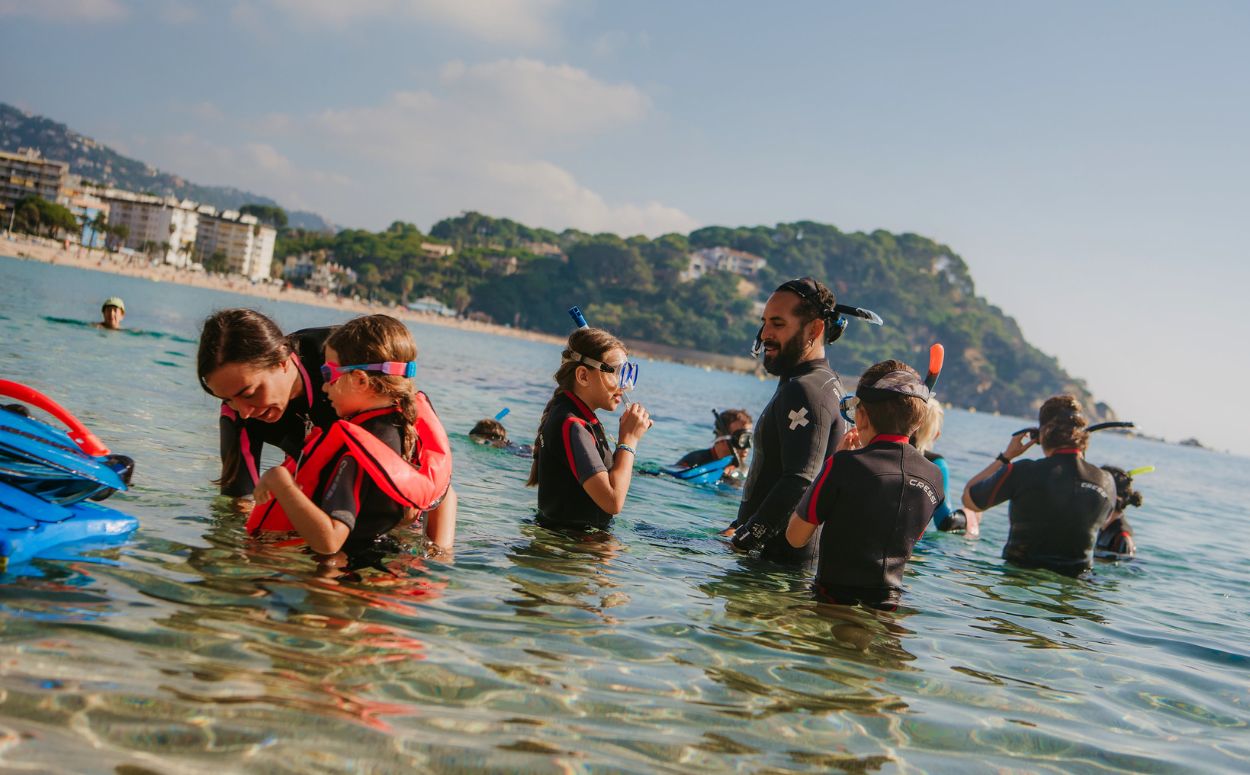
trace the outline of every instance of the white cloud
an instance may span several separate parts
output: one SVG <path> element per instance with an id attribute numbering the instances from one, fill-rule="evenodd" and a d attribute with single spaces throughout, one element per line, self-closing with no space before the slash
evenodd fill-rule
<path id="1" fill-rule="evenodd" d="M 308 209 L 324 202 L 316 194 L 327 190 L 350 191 L 355 197 L 360 195 L 360 185 L 346 176 L 296 164 L 271 145 L 255 142 L 236 147 L 223 146 L 205 139 L 194 133 L 180 133 L 152 139 L 136 138 L 132 153 L 159 168 L 203 185 L 222 185 L 234 187 L 273 198 L 292 209 Z"/>
<path id="2" fill-rule="evenodd" d="M 428 78 L 429 87 L 394 92 L 376 104 L 329 108 L 309 116 L 276 112 L 228 123 L 243 134 L 236 148 L 222 148 L 189 135 L 163 139 L 159 155 L 135 152 L 194 180 L 234 185 L 274 197 L 288 206 L 319 211 L 341 223 L 377 228 L 398 219 L 426 225 L 461 210 L 475 209 L 545 227 L 653 234 L 692 229 L 698 225 L 688 214 L 657 202 L 616 202 L 578 181 L 574 173 L 551 160 L 570 148 L 598 141 L 616 131 L 644 122 L 651 108 L 648 97 L 629 83 L 606 83 L 575 67 L 518 59 L 471 65 L 453 61 Z M 212 113 L 208 105 L 194 106 L 205 115 Z"/>
<path id="3" fill-rule="evenodd" d="M 597 80 L 584 70 L 567 65 L 550 65 L 531 59 L 514 59 L 468 66 L 460 62 L 449 63 L 442 69 L 441 82 L 451 91 L 459 104 L 497 115 L 502 114 L 532 131 L 543 133 L 578 134 L 595 131 L 639 120 L 649 111 L 650 103 L 646 95 L 630 84 L 608 84 Z"/>
<path id="4" fill-rule="evenodd" d="M 578 183 L 572 174 L 556 165 L 542 161 L 528 162 L 494 162 L 486 165 L 484 182 L 488 183 L 491 198 L 500 200 L 509 216 L 522 222 L 554 229 L 570 227 L 590 232 L 610 231 L 625 236 L 644 234 L 652 236 L 670 232 L 688 232 L 700 226 L 696 220 L 679 209 L 652 202 L 641 204 L 609 204 L 602 196 Z"/>
<path id="5" fill-rule="evenodd" d="M 24 17 L 55 22 L 93 22 L 117 20 L 126 16 L 128 12 L 127 8 L 117 0 L 0 0 L 0 17 Z"/>
<path id="6" fill-rule="evenodd" d="M 490 42 L 520 44 L 534 46 L 549 42 L 555 36 L 550 16 L 563 0 L 271 0 L 276 7 L 306 22 L 340 27 L 362 19 L 379 18 L 402 19 L 441 26 Z"/>

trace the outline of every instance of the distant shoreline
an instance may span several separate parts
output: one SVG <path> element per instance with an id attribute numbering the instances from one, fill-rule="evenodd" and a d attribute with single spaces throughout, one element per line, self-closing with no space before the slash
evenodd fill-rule
<path id="1" fill-rule="evenodd" d="M 189 271 L 166 264 L 152 265 L 149 259 L 78 246 L 66 248 L 61 242 L 14 234 L 6 238 L 0 235 L 0 255 L 52 264 L 235 293 L 276 301 L 283 301 L 362 314 L 385 313 L 401 319 L 462 330 L 493 334 L 562 346 L 567 339 L 534 331 L 410 310 L 402 306 L 355 300 L 344 297 L 265 283 L 255 284 L 240 276 Z M 749 358 L 723 355 L 632 340 L 626 340 L 631 351 L 652 359 L 740 373 L 755 373 L 757 363 Z"/>

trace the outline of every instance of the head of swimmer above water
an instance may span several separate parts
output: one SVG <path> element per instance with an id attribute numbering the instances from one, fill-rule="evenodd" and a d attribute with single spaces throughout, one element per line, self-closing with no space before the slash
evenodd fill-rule
<path id="1" fill-rule="evenodd" d="M 752 445 L 753 422 L 750 414 L 743 409 L 729 409 L 722 412 L 713 409 L 715 438 L 711 449 L 718 459 L 733 454 L 740 463 L 744 461 Z"/>
<path id="2" fill-rule="evenodd" d="M 1074 449 L 1084 452 L 1087 447 L 1090 433 L 1089 424 L 1084 414 L 1082 405 L 1076 397 L 1068 394 L 1051 396 L 1039 408 L 1038 427 L 1020 430 L 1014 435 L 1019 436 L 1024 433 L 1026 443 L 1031 439 L 1040 443 L 1045 454 L 1062 449 Z"/>
<path id="3" fill-rule="evenodd" d="M 846 315 L 854 316 L 878 325 L 882 323 L 881 318 L 869 310 L 837 304 L 834 292 L 810 276 L 788 281 L 780 285 L 767 300 L 752 350 L 753 356 L 763 355 L 763 364 L 766 371 L 776 375 L 784 374 L 797 364 L 824 356 L 824 345 L 836 341 L 848 325 Z"/>
<path id="4" fill-rule="evenodd" d="M 226 309 L 213 314 L 203 323 L 197 355 L 197 372 L 203 389 L 226 403 L 244 419 L 254 419 L 272 423 L 281 419 L 290 401 L 304 389 L 293 347 L 275 323 L 263 314 L 250 309 Z"/>

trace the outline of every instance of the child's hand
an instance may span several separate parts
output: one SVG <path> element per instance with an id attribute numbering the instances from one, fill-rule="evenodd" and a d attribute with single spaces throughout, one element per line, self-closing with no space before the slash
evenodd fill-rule
<path id="1" fill-rule="evenodd" d="M 858 428 L 853 427 L 845 433 L 836 448 L 835 452 L 859 449 L 862 445 L 860 440 Z"/>
<path id="2" fill-rule="evenodd" d="M 275 490 L 294 486 L 294 481 L 289 471 L 283 466 L 277 466 L 268 470 L 261 478 L 254 492 L 254 498 L 257 504 L 267 503 L 273 496 Z"/>
<path id="3" fill-rule="evenodd" d="M 649 430 L 653 423 L 644 407 L 640 404 L 634 402 L 623 413 L 619 423 L 618 437 L 623 442 L 629 444 L 635 443 Z"/>

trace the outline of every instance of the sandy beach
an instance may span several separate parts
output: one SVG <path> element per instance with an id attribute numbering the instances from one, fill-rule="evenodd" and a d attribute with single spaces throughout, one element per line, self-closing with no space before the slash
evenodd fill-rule
<path id="1" fill-rule="evenodd" d="M 488 323 L 413 311 L 402 306 L 357 300 L 269 283 L 253 283 L 242 276 L 215 274 L 178 268 L 168 264 L 154 263 L 142 255 L 128 255 L 73 245 L 67 247 L 61 242 L 18 234 L 0 237 L 0 255 L 128 276 L 226 291 L 268 299 L 305 304 L 364 314 L 384 312 L 398 318 L 429 324 L 560 345 L 566 340 L 552 335 Z M 739 372 L 754 372 L 757 363 L 750 359 L 671 347 L 624 338 L 631 351 L 650 358 Z"/>

